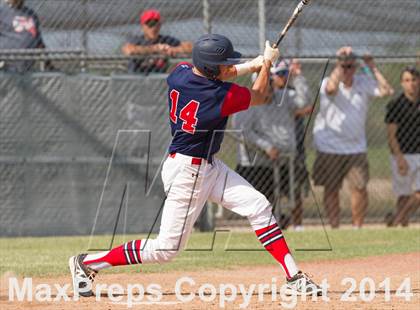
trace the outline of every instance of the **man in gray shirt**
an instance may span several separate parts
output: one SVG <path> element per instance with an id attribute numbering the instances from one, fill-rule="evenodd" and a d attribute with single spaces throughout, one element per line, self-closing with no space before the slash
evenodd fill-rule
<path id="1" fill-rule="evenodd" d="M 233 119 L 233 127 L 242 131 L 245 143 L 239 144 L 237 172 L 250 182 L 253 186 L 263 193 L 276 206 L 279 199 L 284 196 L 293 201 L 292 220 L 296 228 L 300 230 L 302 223 L 302 206 L 301 191 L 303 175 L 307 175 L 304 163 L 297 160 L 297 148 L 295 127 L 296 123 L 295 117 L 302 114 L 302 110 L 309 114 L 307 107 L 310 103 L 309 89 L 305 78 L 301 73 L 300 65 L 295 62 L 292 66 L 288 61 L 282 60 L 277 66 L 273 68 L 271 74 L 273 93 L 272 103 L 261 107 L 253 108 L 235 115 Z M 288 226 L 288 221 L 278 208 L 275 208 L 275 216 L 283 227 Z M 294 194 L 291 198 L 290 183 L 294 179 Z M 290 171 L 290 167 L 294 167 L 294 171 Z"/>

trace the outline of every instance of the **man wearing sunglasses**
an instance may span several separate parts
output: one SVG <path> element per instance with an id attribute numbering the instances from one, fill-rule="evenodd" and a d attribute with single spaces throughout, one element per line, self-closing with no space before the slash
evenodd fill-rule
<path id="1" fill-rule="evenodd" d="M 146 57 L 139 59 L 132 59 L 129 63 L 129 72 L 139 72 L 147 74 L 151 72 L 166 72 L 168 65 L 168 58 L 176 56 L 178 54 L 190 54 L 192 50 L 192 43 L 188 41 L 181 41 L 173 37 L 160 34 L 161 24 L 162 26 L 161 16 L 159 11 L 152 9 L 150 9 L 143 12 L 140 17 L 140 22 L 143 33 L 143 35 L 136 35 L 130 38 L 128 42 L 123 46 L 122 50 L 123 54 L 129 56 L 140 55 Z"/>
<path id="2" fill-rule="evenodd" d="M 370 74 L 356 74 L 358 66 L 357 57 L 353 52 L 351 47 L 342 47 L 337 52 L 337 60 L 336 65 L 330 75 L 323 80 L 320 91 L 320 108 L 316 117 L 313 131 L 314 137 L 314 144 L 317 154 L 314 165 L 313 174 L 315 185 L 324 186 L 324 205 L 332 228 L 338 228 L 340 207 L 339 194 L 344 179 L 346 178 L 350 187 L 351 197 L 352 223 L 354 228 L 361 228 L 368 205 L 367 185 L 369 178 L 367 155 L 367 145 L 365 127 L 369 103 L 372 98 L 388 96 L 393 94 L 392 88 L 376 66 L 372 57 L 366 54 L 363 58 L 365 65 Z"/>

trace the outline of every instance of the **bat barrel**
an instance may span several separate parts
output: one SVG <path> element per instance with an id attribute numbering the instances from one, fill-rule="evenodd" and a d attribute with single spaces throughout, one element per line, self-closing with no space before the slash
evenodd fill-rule
<path id="1" fill-rule="evenodd" d="M 297 7 L 296 8 L 292 16 L 289 20 L 287 24 L 283 30 L 280 36 L 277 41 L 273 46 L 273 48 L 279 47 L 278 46 L 284 37 L 289 28 L 290 28 L 297 18 L 303 7 L 305 5 L 309 4 L 310 0 L 301 0 Z"/>

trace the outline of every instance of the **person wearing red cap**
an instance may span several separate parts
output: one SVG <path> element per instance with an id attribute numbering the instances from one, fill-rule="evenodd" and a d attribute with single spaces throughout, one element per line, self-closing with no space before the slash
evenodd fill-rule
<path id="1" fill-rule="evenodd" d="M 129 71 L 132 72 L 148 73 L 153 72 L 165 72 L 168 66 L 168 58 L 176 56 L 178 54 L 190 54 L 192 50 L 192 43 L 188 41 L 181 41 L 173 37 L 159 34 L 162 23 L 160 12 L 154 9 L 149 9 L 140 14 L 140 22 L 143 33 L 142 35 L 136 35 L 130 38 L 126 44 L 122 47 L 123 54 L 128 56 L 139 55 L 145 55 L 143 56 L 153 55 L 153 57 L 147 57 L 139 59 L 132 59 L 129 63 Z"/>

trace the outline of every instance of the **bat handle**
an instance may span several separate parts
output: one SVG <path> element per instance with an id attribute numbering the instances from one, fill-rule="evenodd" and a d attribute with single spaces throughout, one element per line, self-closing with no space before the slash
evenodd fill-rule
<path id="1" fill-rule="evenodd" d="M 283 34 L 282 33 L 276 43 L 273 44 L 272 48 L 277 48 L 284 37 L 285 35 Z"/>

